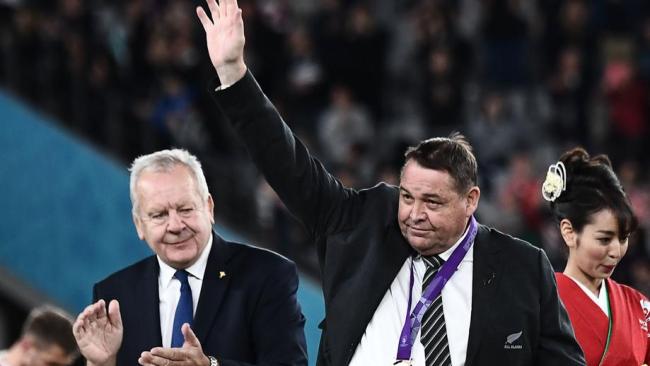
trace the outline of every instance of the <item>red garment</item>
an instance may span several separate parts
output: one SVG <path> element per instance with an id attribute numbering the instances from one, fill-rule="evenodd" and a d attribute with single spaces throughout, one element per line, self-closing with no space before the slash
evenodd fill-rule
<path id="1" fill-rule="evenodd" d="M 610 302 L 610 311 L 613 316 L 613 328 L 609 348 L 602 366 L 619 366 L 623 365 L 636 366 L 650 363 L 650 332 L 648 332 L 650 303 L 646 297 L 637 291 L 629 287 L 608 279 L 606 283 Z M 598 366 L 606 344 L 609 324 L 608 318 L 596 303 L 570 278 L 561 273 L 556 273 L 559 296 L 567 309 L 578 342 L 583 349 L 588 366 Z"/>

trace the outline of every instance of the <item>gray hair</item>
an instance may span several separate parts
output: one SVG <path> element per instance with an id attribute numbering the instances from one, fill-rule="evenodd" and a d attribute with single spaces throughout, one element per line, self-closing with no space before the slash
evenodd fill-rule
<path id="1" fill-rule="evenodd" d="M 135 217 L 139 208 L 138 198 L 135 191 L 136 185 L 141 173 L 146 170 L 156 172 L 169 172 L 175 167 L 180 165 L 188 168 L 192 174 L 195 181 L 197 192 L 203 200 L 208 200 L 209 192 L 207 183 L 199 161 L 194 155 L 183 149 L 166 149 L 136 158 L 129 169 L 130 173 L 130 196 L 132 204 L 132 213 Z"/>

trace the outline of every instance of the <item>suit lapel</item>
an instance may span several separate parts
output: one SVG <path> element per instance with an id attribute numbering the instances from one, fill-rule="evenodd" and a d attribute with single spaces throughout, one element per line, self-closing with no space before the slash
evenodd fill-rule
<path id="1" fill-rule="evenodd" d="M 381 253 L 382 258 L 380 263 L 385 263 L 386 267 L 381 268 L 378 272 L 378 281 L 375 287 L 376 292 L 380 301 L 390 287 L 408 256 L 416 253 L 401 233 L 398 225 L 396 222 L 388 227 L 388 233 L 386 242 L 390 250 L 382 250 Z M 373 307 L 373 315 L 375 309 Z M 380 304 L 377 301 L 377 306 Z"/>
<path id="2" fill-rule="evenodd" d="M 160 311 L 158 282 L 159 268 L 158 261 L 154 255 L 147 264 L 144 276 L 140 278 L 139 283 L 136 289 L 138 297 L 142 298 L 145 303 L 140 307 L 141 311 L 137 321 L 141 326 L 138 327 L 142 333 L 142 337 L 134 338 L 135 339 L 141 339 L 143 343 L 142 351 L 148 350 L 155 346 L 162 346 L 162 340 L 160 324 Z"/>
<path id="3" fill-rule="evenodd" d="M 339 362 L 335 360 L 333 364 L 348 364 L 352 357 L 361 338 L 380 303 L 408 256 L 415 253 L 401 233 L 398 224 L 394 222 L 387 226 L 384 245 L 371 252 L 375 257 L 373 261 L 375 265 L 366 267 L 369 271 L 363 282 L 366 286 L 365 295 L 359 295 L 364 301 L 353 301 L 345 305 L 347 310 L 351 314 L 356 314 L 354 323 L 344 324 L 340 332 L 332 332 L 339 334 L 345 334 L 347 338 L 340 344 L 346 344 L 346 353 L 340 356 L 345 358 Z M 347 347 L 350 344 L 355 344 L 354 348 Z"/>
<path id="4" fill-rule="evenodd" d="M 204 275 L 201 292 L 198 303 L 193 323 L 194 325 L 193 330 L 202 344 L 205 342 L 212 325 L 225 296 L 231 277 L 227 265 L 232 253 L 231 249 L 227 246 L 226 242 L 213 232 L 213 242 Z"/>
<path id="5" fill-rule="evenodd" d="M 489 230 L 484 226 L 480 225 L 478 233 L 474 243 L 473 263 L 472 304 L 471 319 L 467 352 L 466 359 L 466 365 L 470 366 L 479 348 L 480 342 L 483 337 L 491 333 L 490 325 L 494 309 L 487 305 L 494 304 L 495 294 L 501 274 L 500 267 L 500 259 L 498 255 L 500 248 L 489 240 Z"/>

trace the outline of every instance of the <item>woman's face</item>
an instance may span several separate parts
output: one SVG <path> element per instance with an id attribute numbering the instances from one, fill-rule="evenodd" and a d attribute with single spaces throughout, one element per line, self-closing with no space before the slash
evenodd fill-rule
<path id="1" fill-rule="evenodd" d="M 628 238 L 622 241 L 619 238 L 619 230 L 617 220 L 613 213 L 608 209 L 604 209 L 592 215 L 590 222 L 583 227 L 582 231 L 569 238 L 565 236 L 565 240 L 569 248 L 569 263 L 577 268 L 579 275 L 589 282 L 598 282 L 611 276 L 615 268 L 627 251 L 628 245 Z"/>

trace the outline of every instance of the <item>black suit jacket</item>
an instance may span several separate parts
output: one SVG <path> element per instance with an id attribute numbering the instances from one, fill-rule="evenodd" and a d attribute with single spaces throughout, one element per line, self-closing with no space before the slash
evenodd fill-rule
<path id="1" fill-rule="evenodd" d="M 205 354 L 216 356 L 223 366 L 245 365 L 307 365 L 306 347 L 303 328 L 305 321 L 296 298 L 298 279 L 295 265 L 287 259 L 267 250 L 225 241 L 213 233 L 213 244 L 209 255 L 199 300 L 193 322 L 193 329 L 201 343 Z M 138 365 L 137 361 L 140 353 L 162 345 L 160 325 L 158 280 L 159 264 L 154 255 L 111 275 L 94 286 L 94 301 L 115 299 L 119 301 L 124 328 L 122 344 L 118 354 L 117 365 Z"/>
<path id="2" fill-rule="evenodd" d="M 247 73 L 243 79 L 223 91 L 213 92 L 214 98 L 245 144 L 258 167 L 289 209 L 304 224 L 316 243 L 321 269 L 326 312 L 318 357 L 319 365 L 347 365 L 376 309 L 407 257 L 416 254 L 401 234 L 397 220 L 398 188 L 384 184 L 360 191 L 345 187 L 311 156 L 304 145 L 295 137 L 260 89 L 251 74 Z M 475 241 L 471 316 L 466 365 L 585 365 L 584 357 L 576 341 L 566 312 L 558 297 L 553 271 L 543 251 L 529 244 L 481 225 Z M 508 343 L 507 337 L 521 331 L 523 335 L 516 341 Z"/>

